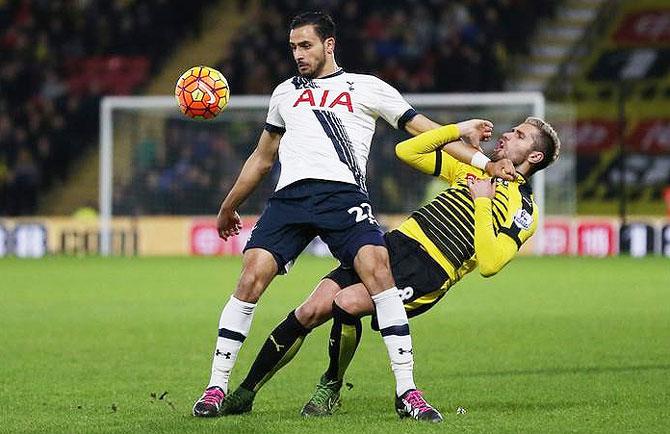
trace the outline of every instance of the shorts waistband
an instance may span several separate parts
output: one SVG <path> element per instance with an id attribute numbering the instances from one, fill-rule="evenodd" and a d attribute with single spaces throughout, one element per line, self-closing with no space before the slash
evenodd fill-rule
<path id="1" fill-rule="evenodd" d="M 348 191 L 367 194 L 357 185 L 344 182 L 307 178 L 290 184 L 275 192 L 272 197 L 277 198 L 296 198 L 343 191 Z"/>

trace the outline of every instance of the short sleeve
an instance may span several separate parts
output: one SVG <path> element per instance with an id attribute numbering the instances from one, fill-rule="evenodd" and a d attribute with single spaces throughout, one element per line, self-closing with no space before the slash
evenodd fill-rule
<path id="1" fill-rule="evenodd" d="M 418 114 L 414 109 L 395 88 L 380 79 L 376 79 L 374 88 L 377 98 L 377 102 L 376 111 L 383 119 L 396 129 L 404 129 L 405 124 Z"/>
<path id="2" fill-rule="evenodd" d="M 266 119 L 265 129 L 270 132 L 281 133 L 285 133 L 285 123 L 279 111 L 279 104 L 281 97 L 283 93 L 281 90 L 281 85 L 276 87 L 272 94 L 269 105 L 268 113 Z"/>

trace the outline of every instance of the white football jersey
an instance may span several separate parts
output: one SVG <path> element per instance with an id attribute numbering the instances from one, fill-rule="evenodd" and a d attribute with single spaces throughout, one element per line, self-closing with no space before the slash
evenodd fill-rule
<path id="1" fill-rule="evenodd" d="M 365 190 L 366 167 L 376 120 L 380 116 L 394 128 L 400 128 L 417 113 L 394 88 L 375 76 L 349 73 L 339 70 L 332 74 L 321 78 L 309 79 L 297 76 L 287 80 L 276 87 L 271 98 L 265 128 L 269 131 L 283 132 L 278 151 L 281 170 L 276 190 L 303 179 L 316 179 L 338 181 L 358 185 Z"/>

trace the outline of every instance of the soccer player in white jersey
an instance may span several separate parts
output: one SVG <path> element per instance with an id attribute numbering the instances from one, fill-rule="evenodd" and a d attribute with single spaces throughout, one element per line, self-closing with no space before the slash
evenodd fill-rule
<path id="1" fill-rule="evenodd" d="M 240 348 L 249 332 L 257 301 L 276 275 L 285 273 L 296 258 L 315 236 L 320 236 L 344 267 L 353 267 L 370 294 L 374 303 L 380 330 L 388 352 L 396 382 L 396 396 L 401 399 L 410 396 L 414 407 L 408 414 L 416 419 L 442 421 L 440 413 L 426 403 L 414 384 L 412 347 L 406 312 L 392 276 L 382 232 L 372 212 L 365 183 L 365 170 L 376 119 L 380 116 L 391 125 L 415 135 L 440 126 L 417 113 L 394 88 L 374 76 L 344 72 L 335 62 L 335 25 L 328 15 L 318 12 L 308 12 L 295 17 L 290 26 L 289 42 L 299 74 L 278 85 L 272 94 L 265 127 L 256 148 L 244 165 L 233 187 L 223 201 L 217 219 L 218 232 L 224 240 L 238 234 L 241 224 L 237 209 L 256 187 L 278 159 L 281 166 L 279 181 L 244 249 L 242 272 L 235 290 L 221 312 L 210 380 L 205 392 L 192 408 L 194 416 L 205 417 L 218 416 L 228 388 L 228 380 Z M 492 163 L 478 150 L 464 143 L 451 149 L 457 159 L 480 166 L 492 175 L 511 179 L 512 166 L 504 161 Z M 492 123 L 480 123 L 462 131 L 460 137 L 491 136 Z"/>

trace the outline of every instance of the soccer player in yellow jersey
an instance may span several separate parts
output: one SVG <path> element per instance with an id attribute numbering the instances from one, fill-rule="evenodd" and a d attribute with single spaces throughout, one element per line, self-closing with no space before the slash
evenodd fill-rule
<path id="1" fill-rule="evenodd" d="M 534 173 L 545 168 L 559 157 L 560 141 L 554 129 L 542 119 L 529 117 L 524 122 L 502 135 L 495 147 L 492 161 L 511 160 L 515 178 L 512 182 L 490 177 L 482 170 L 458 161 L 449 154 L 451 143 L 459 137 L 458 125 L 447 125 L 421 134 L 398 144 L 396 150 L 398 157 L 411 166 L 425 173 L 445 179 L 451 186 L 440 193 L 429 203 L 415 211 L 397 228 L 385 234 L 392 272 L 401 294 L 408 317 L 419 315 L 434 306 L 457 281 L 477 267 L 482 275 L 487 277 L 496 274 L 514 257 L 520 247 L 536 230 L 537 212 L 529 182 Z M 323 416 L 332 414 L 340 405 L 339 393 L 346 369 L 353 357 L 361 336 L 361 317 L 374 313 L 374 306 L 368 293 L 353 269 L 340 266 L 322 280 L 307 300 L 272 331 L 242 384 L 227 398 L 222 407 L 222 414 L 237 414 L 250 411 L 256 392 L 274 373 L 291 360 L 310 331 L 330 319 L 334 319 L 329 342 L 330 363 L 311 398 L 302 409 L 303 416 Z M 400 416 L 439 422 L 443 419 L 436 410 L 427 417 L 415 410 L 427 406 L 420 394 L 409 393 L 396 398 L 396 410 Z M 413 348 L 399 348 L 401 352 L 411 353 Z"/>

